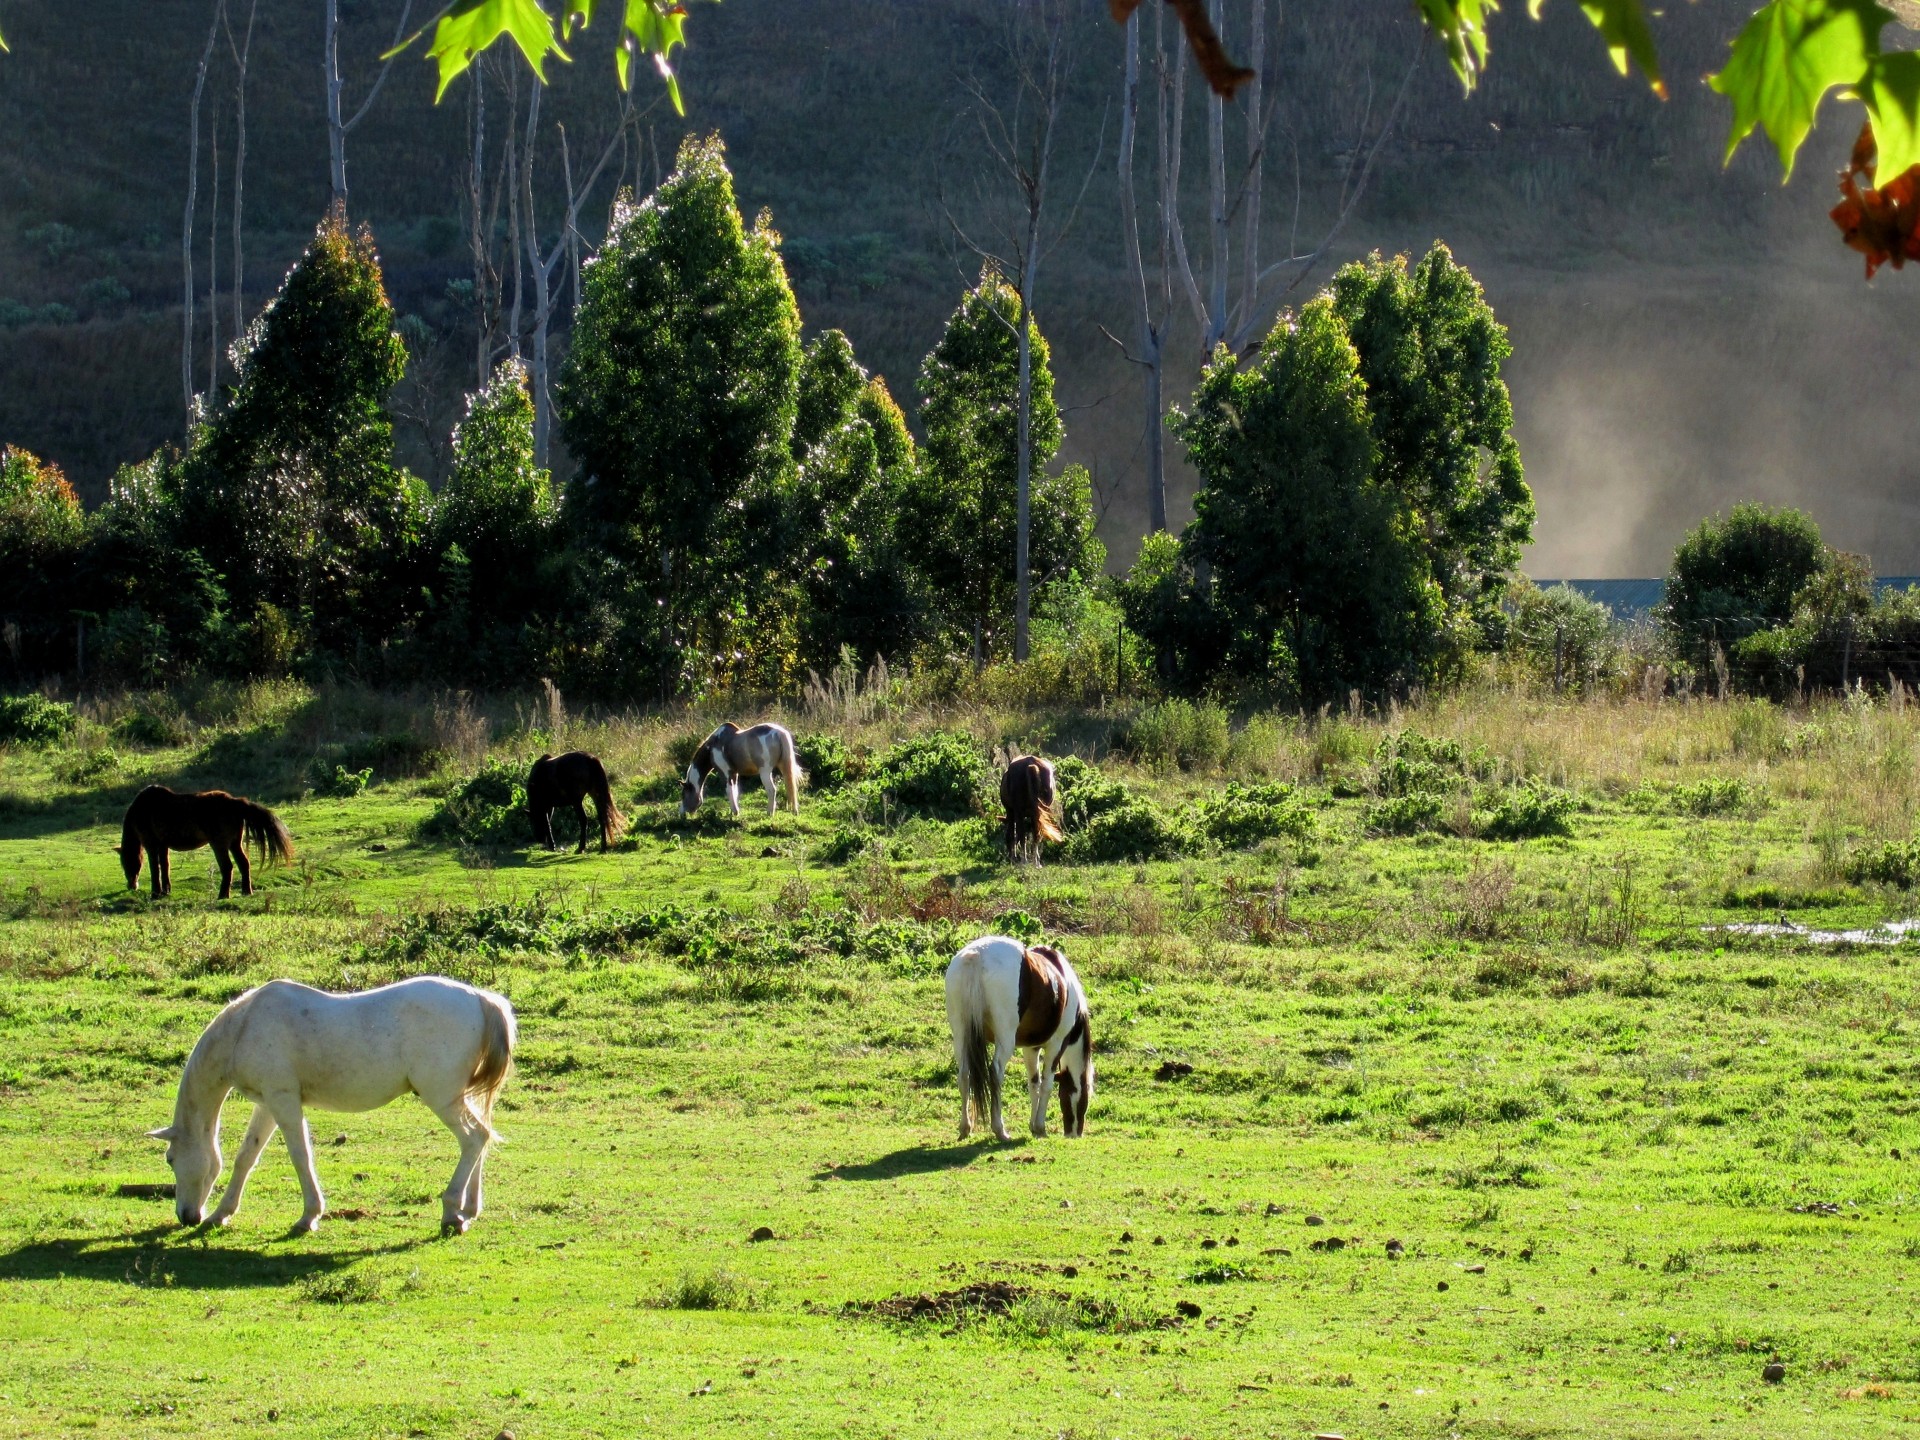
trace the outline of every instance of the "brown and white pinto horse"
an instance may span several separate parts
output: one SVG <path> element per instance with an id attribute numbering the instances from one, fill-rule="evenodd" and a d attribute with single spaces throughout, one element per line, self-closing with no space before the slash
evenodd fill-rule
<path id="1" fill-rule="evenodd" d="M 259 849 L 263 862 L 293 859 L 293 845 L 283 822 L 266 807 L 220 790 L 184 794 L 154 783 L 141 790 L 125 812 L 119 853 L 128 889 L 135 889 L 144 853 L 150 868 L 152 895 L 156 900 L 170 893 L 169 850 L 192 850 L 211 844 L 221 877 L 219 899 L 230 898 L 233 868 L 238 863 L 243 896 L 254 893 L 246 846 L 250 839 Z"/>
<path id="2" fill-rule="evenodd" d="M 1046 1134 L 1046 1115 L 1051 1089 L 1058 1083 L 1064 1132 L 1070 1137 L 1082 1135 L 1094 1085 L 1089 1012 L 1083 987 L 1061 951 L 1051 946 L 1029 946 L 1006 936 L 987 936 L 970 943 L 954 957 L 945 976 L 946 1002 L 961 1095 L 960 1137 L 968 1137 L 976 1120 L 989 1123 L 997 1139 L 1009 1140 L 1002 1113 L 1002 1092 L 1006 1070 L 1016 1047 L 1024 1052 L 1031 1103 L 1030 1130 L 1035 1137 Z"/>
<path id="3" fill-rule="evenodd" d="M 1042 841 L 1061 842 L 1065 839 L 1054 814 L 1057 801 L 1054 770 L 1049 762 L 1039 756 L 1019 756 L 1008 765 L 1000 783 L 1000 797 L 1005 813 L 1003 825 L 1003 846 L 1010 860 L 1025 858 L 1040 862 Z"/>
<path id="4" fill-rule="evenodd" d="M 768 798 L 770 815 L 779 813 L 779 781 L 784 780 L 791 810 L 798 814 L 798 788 L 803 776 L 798 765 L 793 737 L 784 727 L 769 723 L 758 724 L 744 730 L 732 722 L 724 722 L 700 745 L 682 780 L 681 816 L 691 816 L 703 802 L 705 781 L 710 774 L 718 774 L 724 783 L 734 817 L 740 816 L 740 780 L 758 777 Z"/>

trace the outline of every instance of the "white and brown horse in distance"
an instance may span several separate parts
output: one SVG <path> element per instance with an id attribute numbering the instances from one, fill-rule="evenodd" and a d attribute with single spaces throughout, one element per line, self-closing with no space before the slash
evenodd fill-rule
<path id="1" fill-rule="evenodd" d="M 702 805 L 707 776 L 716 774 L 723 780 L 734 817 L 740 817 L 740 783 L 743 778 L 759 778 L 768 799 L 770 816 L 779 812 L 779 785 L 783 779 L 792 813 L 798 814 L 798 789 L 803 777 L 799 768 L 792 733 L 777 724 L 763 723 L 744 729 L 731 722 L 724 722 L 698 748 L 683 778 L 681 804 L 682 818 L 690 816 Z"/>
<path id="2" fill-rule="evenodd" d="M 970 943 L 955 956 L 945 975 L 946 1002 L 961 1095 L 960 1137 L 968 1137 L 976 1121 L 988 1123 L 997 1139 L 1008 1140 L 1001 1101 L 1005 1075 L 1015 1049 L 1024 1052 L 1031 1104 L 1030 1129 L 1033 1136 L 1044 1136 L 1050 1092 L 1058 1083 L 1064 1132 L 1070 1137 L 1082 1135 L 1094 1085 L 1089 1012 L 1084 989 L 1061 950 L 1051 946 L 1029 946 L 1006 936 L 987 936 Z"/>

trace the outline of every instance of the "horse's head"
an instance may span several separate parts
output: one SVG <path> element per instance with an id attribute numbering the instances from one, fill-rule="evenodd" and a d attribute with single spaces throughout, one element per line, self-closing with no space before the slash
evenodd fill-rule
<path id="1" fill-rule="evenodd" d="M 1087 1111 L 1093 1094 L 1095 1079 L 1088 1014 L 1082 1009 L 1060 1054 L 1055 1079 L 1060 1098 L 1064 1134 L 1069 1137 L 1083 1136 Z"/>
<path id="2" fill-rule="evenodd" d="M 142 858 L 142 850 L 137 842 L 130 841 L 114 848 L 120 858 L 128 889 L 136 889 Z"/>
<path id="3" fill-rule="evenodd" d="M 682 818 L 690 817 L 699 807 L 703 801 L 704 783 L 708 767 L 701 765 L 707 753 L 704 747 L 690 764 L 682 780 L 680 810 Z"/>
<path id="4" fill-rule="evenodd" d="M 167 1146 L 165 1158 L 175 1177 L 175 1206 L 177 1218 L 182 1225 L 197 1226 L 203 1221 L 207 1201 L 223 1165 L 216 1129 L 197 1134 L 176 1124 L 148 1132 L 149 1138 L 164 1140 Z"/>

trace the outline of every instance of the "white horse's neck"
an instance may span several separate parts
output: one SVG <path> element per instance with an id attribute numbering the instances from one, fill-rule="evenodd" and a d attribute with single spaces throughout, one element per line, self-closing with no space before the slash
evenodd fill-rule
<path id="1" fill-rule="evenodd" d="M 217 1130 L 220 1113 L 231 1086 L 230 1010 L 219 1015 L 196 1044 L 183 1070 L 176 1100 L 174 1127 L 177 1134 L 202 1133 Z"/>

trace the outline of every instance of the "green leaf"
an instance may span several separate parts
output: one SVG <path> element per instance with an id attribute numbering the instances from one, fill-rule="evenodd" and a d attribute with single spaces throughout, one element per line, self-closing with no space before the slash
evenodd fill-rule
<path id="1" fill-rule="evenodd" d="M 1869 70 L 1879 53 L 1879 29 L 1894 16 L 1872 0 L 1771 0 L 1756 13 L 1735 40 L 1726 68 L 1709 79 L 1710 86 L 1733 101 L 1734 115 L 1726 153 L 1727 160 L 1757 125 L 1765 128 L 1782 160 L 1783 178 L 1790 176 L 1796 153 L 1812 126 L 1819 103 L 1837 85 L 1867 90 Z"/>
<path id="2" fill-rule="evenodd" d="M 544 64 L 549 54 L 568 60 L 556 34 L 554 24 L 536 0 L 458 0 L 450 11 L 438 21 L 428 55 L 440 64 L 436 101 L 443 95 L 449 84 L 470 66 L 474 58 L 505 33 L 511 35 L 541 82 L 545 83 Z"/>
<path id="3" fill-rule="evenodd" d="M 1606 41 L 1615 66 L 1622 75 L 1629 74 L 1629 62 L 1637 64 L 1657 94 L 1666 99 L 1666 87 L 1660 71 L 1657 51 L 1642 0 L 1580 0 L 1581 8 Z M 1536 20 L 1544 0 L 1532 0 L 1531 9 Z"/>
<path id="4" fill-rule="evenodd" d="M 1474 88 L 1480 71 L 1484 68 L 1488 51 L 1486 25 L 1491 14 L 1498 9 L 1497 0 L 1416 0 L 1425 23 L 1442 39 L 1454 70 L 1468 91 Z"/>
<path id="5" fill-rule="evenodd" d="M 1920 161 L 1920 52 L 1904 52 L 1876 56 L 1861 96 L 1871 114 L 1878 153 L 1876 176 L 1878 183 L 1888 182 Z"/>

